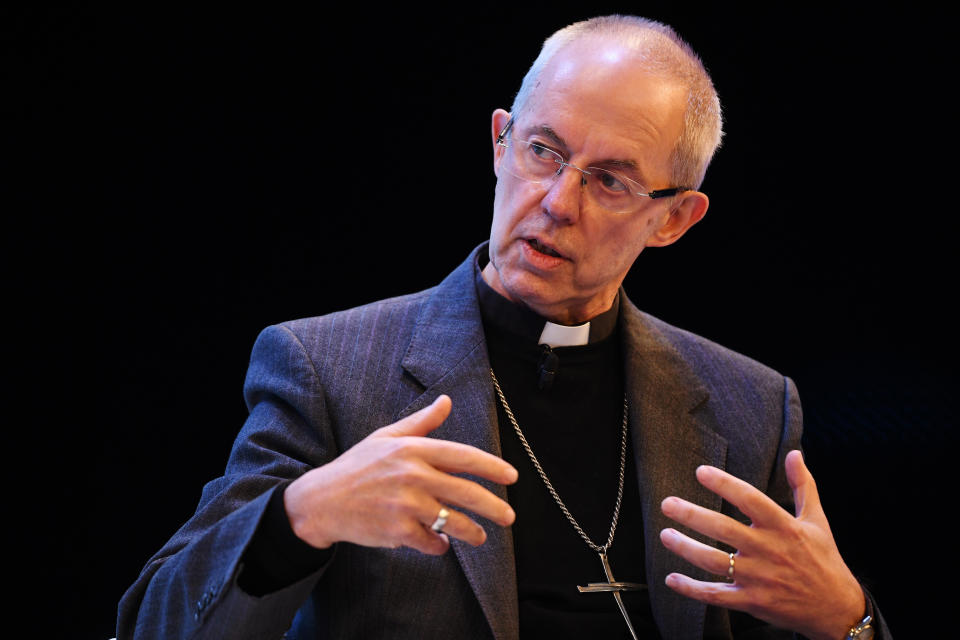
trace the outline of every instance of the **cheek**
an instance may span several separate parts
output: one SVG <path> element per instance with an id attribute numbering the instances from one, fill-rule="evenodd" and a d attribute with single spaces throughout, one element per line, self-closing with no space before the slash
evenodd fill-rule
<path id="1" fill-rule="evenodd" d="M 666 223 L 666 216 L 651 216 L 645 219 L 645 223 L 643 229 L 645 233 L 646 237 L 648 237 L 654 233 Z"/>
<path id="2" fill-rule="evenodd" d="M 613 246 L 617 247 L 613 251 L 620 256 L 636 258 L 646 246 L 651 237 L 663 226 L 666 218 L 662 215 L 646 215 L 615 231 L 612 240 Z"/>
<path id="3" fill-rule="evenodd" d="M 504 223 L 506 216 L 504 203 L 505 199 L 502 181 L 498 181 L 495 191 L 493 206 L 493 212 L 491 229 L 493 236 L 503 229 Z"/>
<path id="4" fill-rule="evenodd" d="M 518 185 L 502 177 L 498 180 L 495 190 L 493 209 L 492 230 L 506 236 L 524 217 L 523 212 L 528 210 L 531 205 L 531 196 L 523 190 L 526 184 Z"/>
<path id="5" fill-rule="evenodd" d="M 507 239 L 509 235 L 512 224 L 510 220 L 511 216 L 507 204 L 510 200 L 505 191 L 502 179 L 497 184 L 493 206 L 493 214 L 491 224 L 490 239 L 489 237 L 491 254 L 499 253 L 507 243 Z"/>
<path id="6" fill-rule="evenodd" d="M 604 248 L 597 254 L 598 260 L 597 269 L 607 276 L 627 271 L 645 247 L 646 241 L 652 232 L 653 228 L 648 220 L 642 220 L 629 225 L 618 225 L 607 230 L 602 240 L 596 243 L 596 246 Z"/>

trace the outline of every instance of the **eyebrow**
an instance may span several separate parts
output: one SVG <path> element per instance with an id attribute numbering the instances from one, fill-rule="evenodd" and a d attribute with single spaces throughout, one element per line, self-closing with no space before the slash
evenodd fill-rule
<path id="1" fill-rule="evenodd" d="M 524 135 L 528 136 L 532 134 L 538 133 L 550 139 L 558 146 L 566 150 L 568 146 L 561 136 L 551 127 L 544 124 L 538 126 L 530 127 L 525 131 Z"/>
<path id="2" fill-rule="evenodd" d="M 561 136 L 551 127 L 545 124 L 527 128 L 524 135 L 528 136 L 533 134 L 538 133 L 552 140 L 557 146 L 567 151 L 569 147 Z M 601 165 L 623 169 L 628 169 L 634 172 L 638 172 L 638 165 L 634 160 L 628 159 L 607 159 L 591 164 Z"/>

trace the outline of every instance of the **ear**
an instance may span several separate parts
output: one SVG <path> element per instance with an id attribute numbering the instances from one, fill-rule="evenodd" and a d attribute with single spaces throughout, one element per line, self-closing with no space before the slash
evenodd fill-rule
<path id="1" fill-rule="evenodd" d="M 500 146 L 497 142 L 500 133 L 506 126 L 510 119 L 510 113 L 502 109 L 498 108 L 493 112 L 491 122 L 491 132 L 493 149 L 494 171 L 495 175 L 499 176 L 499 166 L 503 155 L 504 147 Z"/>
<path id="2" fill-rule="evenodd" d="M 675 242 L 689 229 L 703 218 L 709 206 L 709 200 L 705 193 L 697 191 L 688 191 L 676 196 L 680 199 L 672 206 L 663 225 L 647 239 L 646 246 L 666 246 Z"/>

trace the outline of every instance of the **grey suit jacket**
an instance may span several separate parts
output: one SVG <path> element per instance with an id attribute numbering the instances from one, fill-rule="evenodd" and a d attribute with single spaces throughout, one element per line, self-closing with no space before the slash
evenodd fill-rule
<path id="1" fill-rule="evenodd" d="M 324 316 L 290 322 L 264 330 L 254 346 L 244 391 L 250 414 L 235 443 L 224 475 L 206 485 L 196 513 L 153 558 L 119 604 L 118 638 L 280 638 L 405 638 L 491 638 L 509 640 L 519 637 L 517 593 L 511 530 L 484 521 L 489 540 L 477 549 L 454 540 L 451 552 L 437 558 L 406 549 L 391 550 L 339 544 L 324 569 L 278 592 L 260 598 L 247 595 L 236 584 L 243 554 L 277 485 L 329 461 L 377 429 L 426 406 L 442 393 L 453 398 L 453 414 L 432 436 L 462 442 L 500 454 L 495 398 L 490 384 L 488 356 L 473 281 L 476 252 L 438 286 L 422 292 Z M 672 524 L 660 514 L 659 503 L 671 494 L 741 517 L 695 481 L 694 470 L 701 464 L 714 465 L 750 482 L 790 509 L 790 494 L 781 464 L 787 451 L 800 446 L 801 410 L 793 382 L 754 361 L 643 314 L 624 297 L 621 319 L 632 436 L 643 509 L 644 539 L 632 543 L 646 545 L 646 567 L 654 616 L 664 638 L 732 637 L 727 612 L 678 596 L 664 585 L 665 575 L 674 570 L 705 579 L 711 578 L 662 549 L 658 531 Z M 505 499 L 505 488 L 480 482 Z"/>

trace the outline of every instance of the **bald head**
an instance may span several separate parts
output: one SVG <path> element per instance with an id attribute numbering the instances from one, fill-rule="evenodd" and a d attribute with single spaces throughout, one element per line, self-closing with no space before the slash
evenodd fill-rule
<path id="1" fill-rule="evenodd" d="M 602 48 L 604 43 L 616 44 L 630 52 L 630 63 L 663 80 L 665 84 L 682 88 L 686 95 L 682 127 L 671 156 L 673 184 L 699 189 L 711 159 L 719 146 L 722 135 L 721 107 L 711 79 L 699 58 L 687 44 L 667 25 L 640 17 L 614 15 L 595 18 L 570 25 L 556 32 L 546 40 L 539 55 L 527 73 L 511 107 L 513 117 L 518 118 L 539 89 L 543 72 L 558 53 L 575 45 L 582 50 L 586 48 Z M 623 60 L 611 60 L 611 67 L 622 64 Z"/>

